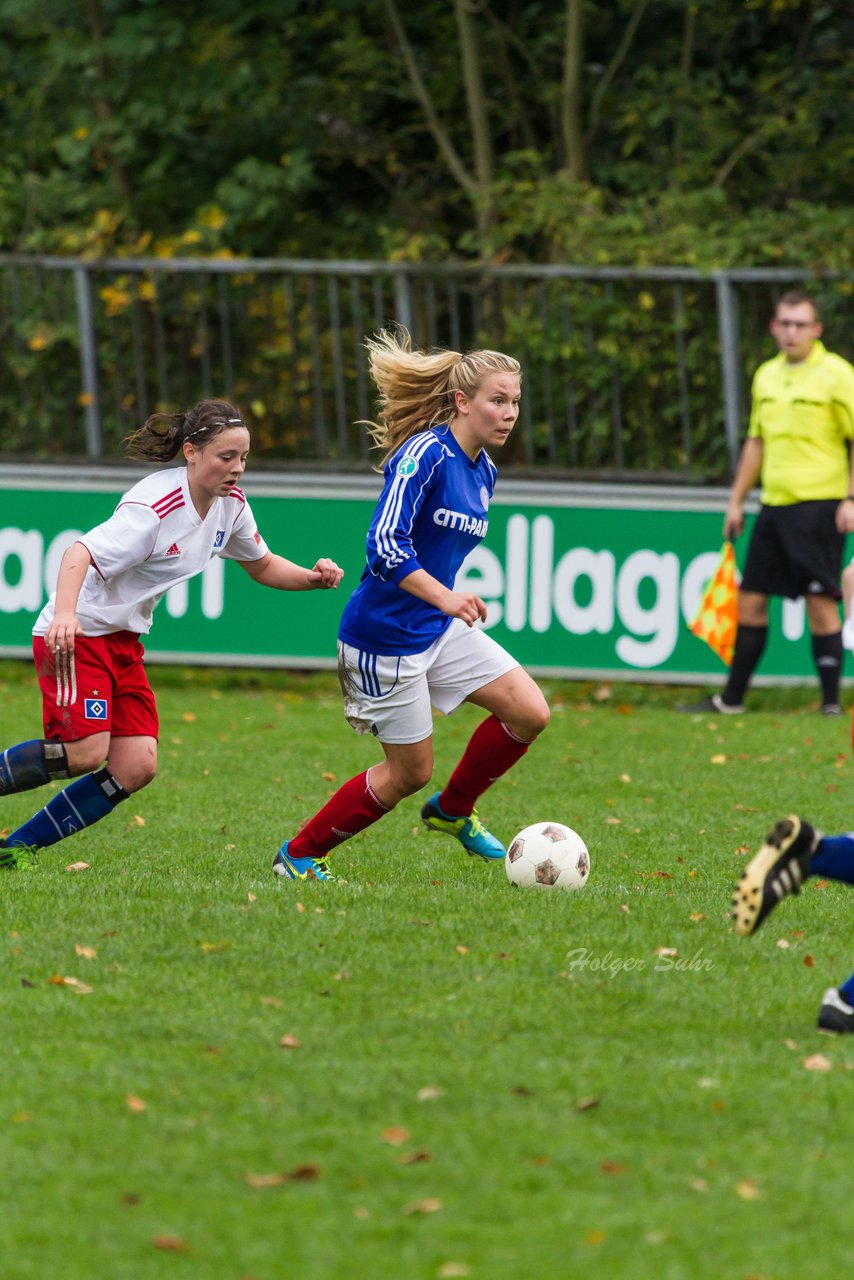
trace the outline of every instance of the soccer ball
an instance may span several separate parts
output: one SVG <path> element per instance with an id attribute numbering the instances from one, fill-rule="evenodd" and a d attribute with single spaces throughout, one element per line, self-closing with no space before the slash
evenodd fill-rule
<path id="1" fill-rule="evenodd" d="M 505 860 L 506 873 L 513 886 L 552 888 L 575 890 L 582 888 L 587 880 L 590 868 L 590 856 L 585 842 L 572 828 L 558 822 L 542 822 L 528 826 L 518 833 L 509 846 Z"/>

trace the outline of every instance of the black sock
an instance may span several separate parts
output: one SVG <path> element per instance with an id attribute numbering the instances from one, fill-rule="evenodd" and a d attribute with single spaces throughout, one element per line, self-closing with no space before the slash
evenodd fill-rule
<path id="1" fill-rule="evenodd" d="M 837 704 L 839 700 L 839 688 L 842 665 L 843 651 L 841 631 L 828 635 L 812 635 L 812 653 L 821 684 L 823 704 Z"/>
<path id="2" fill-rule="evenodd" d="M 763 653 L 767 639 L 768 626 L 750 626 L 739 624 L 737 628 L 733 659 L 727 684 L 722 694 L 722 700 L 729 705 L 740 705 L 743 701 L 747 687 Z"/>

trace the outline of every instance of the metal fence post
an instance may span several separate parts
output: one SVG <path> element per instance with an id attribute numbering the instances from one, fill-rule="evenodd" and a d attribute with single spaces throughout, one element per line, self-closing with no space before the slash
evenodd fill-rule
<path id="1" fill-rule="evenodd" d="M 80 354 L 81 382 L 85 409 L 86 443 L 87 455 L 93 459 L 103 455 L 103 439 L 98 385 L 96 348 L 92 317 L 91 282 L 86 266 L 78 265 L 74 267 L 75 292 Z"/>
<path id="2" fill-rule="evenodd" d="M 413 331 L 413 317 L 411 287 L 411 283 L 409 275 L 403 272 L 398 272 L 394 278 L 395 307 L 397 323 L 404 327 L 415 339 Z"/>
<path id="3" fill-rule="evenodd" d="M 737 300 L 731 279 L 727 272 L 715 272 L 718 328 L 719 334 L 725 432 L 730 471 L 734 474 L 740 449 L 741 425 L 742 418 L 738 312 Z"/>

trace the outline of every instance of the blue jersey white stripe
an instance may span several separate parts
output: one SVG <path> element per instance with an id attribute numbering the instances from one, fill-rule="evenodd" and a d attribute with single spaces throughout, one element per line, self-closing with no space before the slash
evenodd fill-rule
<path id="1" fill-rule="evenodd" d="M 496 468 L 484 450 L 474 461 L 462 451 L 447 424 L 418 433 L 403 444 L 386 463 L 384 485 L 368 530 L 366 565 L 361 580 L 345 608 L 338 635 L 343 642 L 370 654 L 402 654 L 424 652 L 450 624 L 450 617 L 400 587 L 403 579 L 421 568 L 450 589 L 466 556 L 485 536 L 488 525 L 488 505 L 494 489 Z M 370 678 L 363 666 L 363 678 Z"/>

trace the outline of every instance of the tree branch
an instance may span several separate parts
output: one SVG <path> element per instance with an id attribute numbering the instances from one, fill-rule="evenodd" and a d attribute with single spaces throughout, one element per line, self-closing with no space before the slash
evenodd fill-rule
<path id="1" fill-rule="evenodd" d="M 410 43 L 407 37 L 394 0 L 382 0 L 405 63 L 412 90 L 423 111 L 428 128 L 453 177 L 473 202 L 479 194 L 477 183 L 468 171 L 439 118 L 434 103 L 421 75 Z"/>
<path id="2" fill-rule="evenodd" d="M 567 0 L 563 76 L 561 91 L 561 130 L 566 170 L 573 179 L 585 182 L 587 175 L 586 156 L 581 121 L 581 84 L 583 61 L 583 0 Z"/>
<path id="3" fill-rule="evenodd" d="M 617 49 L 596 88 L 591 103 L 589 126 L 585 138 L 585 144 L 589 146 L 598 126 L 602 102 L 630 48 L 634 35 L 649 1 L 650 0 L 637 0 Z"/>

